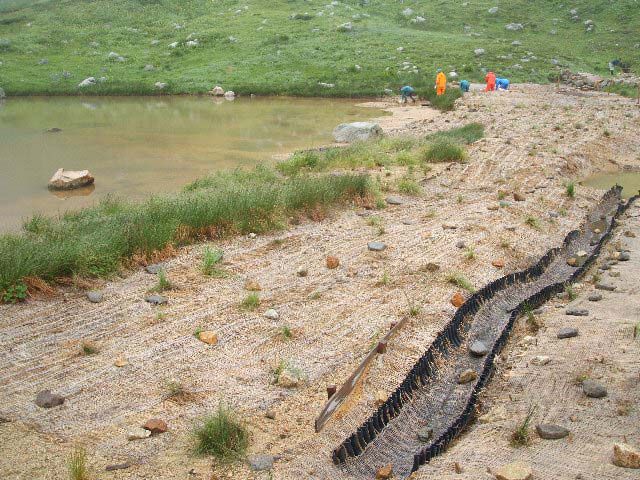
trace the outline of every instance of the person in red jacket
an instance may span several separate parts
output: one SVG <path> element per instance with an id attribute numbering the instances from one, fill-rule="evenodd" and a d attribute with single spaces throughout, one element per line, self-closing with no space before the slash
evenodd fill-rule
<path id="1" fill-rule="evenodd" d="M 496 76 L 492 71 L 488 72 L 488 73 L 485 78 L 486 83 L 486 87 L 485 91 L 487 92 L 490 91 L 494 91 L 496 86 Z"/>

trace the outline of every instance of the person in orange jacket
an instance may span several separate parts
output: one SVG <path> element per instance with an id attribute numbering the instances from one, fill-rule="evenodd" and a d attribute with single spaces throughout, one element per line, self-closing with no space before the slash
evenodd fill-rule
<path id="1" fill-rule="evenodd" d="M 485 76 L 486 86 L 485 90 L 486 92 L 490 91 L 494 91 L 496 87 L 496 75 L 491 71 Z"/>
<path id="2" fill-rule="evenodd" d="M 446 86 L 447 80 L 445 75 L 440 68 L 437 70 L 436 85 L 436 92 L 438 96 L 445 94 L 446 90 Z"/>

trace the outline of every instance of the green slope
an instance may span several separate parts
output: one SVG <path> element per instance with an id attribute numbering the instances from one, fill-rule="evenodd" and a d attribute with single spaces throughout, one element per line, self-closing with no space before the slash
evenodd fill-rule
<path id="1" fill-rule="evenodd" d="M 544 82 L 556 77 L 559 67 L 605 74 L 608 61 L 616 57 L 631 63 L 637 73 L 640 63 L 640 3 L 636 0 L 577 0 L 409 1 L 352 0 L 337 2 L 310 0 L 244 0 L 58 0 L 54 1 L 0 0 L 0 85 L 9 95 L 32 94 L 138 94 L 155 93 L 154 82 L 166 82 L 170 93 L 205 92 L 217 83 L 238 93 L 353 96 L 379 94 L 386 88 L 396 89 L 406 83 L 421 87 L 432 84 L 435 67 L 457 71 L 461 77 L 479 81 L 486 67 L 517 81 Z M 76 85 L 88 76 L 108 78 L 104 82 L 81 90 Z M 510 31 L 504 27 L 511 22 L 525 25 L 522 31 Z M 340 33 L 336 27 L 350 21 L 354 30 Z M 113 51 L 125 58 L 124 63 L 107 57 Z M 188 38 L 198 39 L 199 46 L 189 47 L 185 45 Z M 584 21 L 593 20 L 595 29 L 587 33 Z M 579 20 L 572 20 L 570 10 L 577 9 Z M 485 54 L 478 57 L 473 50 L 484 48 Z M 414 12 L 406 17 L 402 12 L 409 7 Z M 154 65 L 154 71 L 144 71 L 145 65 Z M 332 88 L 323 87 L 320 82 L 336 85 Z M 498 6 L 497 14 L 488 9 Z M 512 46 L 517 39 L 522 46 Z M 178 41 L 176 49 L 168 46 Z"/>

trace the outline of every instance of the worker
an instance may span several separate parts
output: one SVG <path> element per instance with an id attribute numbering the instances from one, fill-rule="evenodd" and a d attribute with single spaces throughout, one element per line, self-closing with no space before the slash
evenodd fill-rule
<path id="1" fill-rule="evenodd" d="M 496 81 L 496 89 L 499 90 L 508 90 L 510 85 L 510 81 L 506 78 L 497 78 Z"/>
<path id="2" fill-rule="evenodd" d="M 490 91 L 494 91 L 496 86 L 496 78 L 495 74 L 491 71 L 485 76 L 486 86 L 485 90 L 486 92 Z"/>
<path id="3" fill-rule="evenodd" d="M 402 96 L 401 99 L 401 103 L 403 104 L 407 103 L 407 99 L 410 98 L 414 104 L 415 102 L 415 91 L 412 87 L 407 85 L 408 86 L 403 86 L 400 90 Z"/>
<path id="4" fill-rule="evenodd" d="M 437 69 L 436 86 L 436 92 L 438 96 L 445 94 L 446 90 L 446 85 L 447 81 L 446 76 L 442 71 L 441 69 Z"/>
<path id="5" fill-rule="evenodd" d="M 460 83 L 460 90 L 463 92 L 469 92 L 470 88 L 470 82 L 466 80 L 461 80 Z"/>

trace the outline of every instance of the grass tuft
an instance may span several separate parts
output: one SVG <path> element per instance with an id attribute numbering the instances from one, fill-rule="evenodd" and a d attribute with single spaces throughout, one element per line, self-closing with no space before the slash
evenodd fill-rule
<path id="1" fill-rule="evenodd" d="M 445 162 L 461 162 L 465 160 L 467 156 L 463 147 L 456 143 L 448 139 L 441 139 L 443 140 L 438 140 L 424 149 L 422 153 L 423 159 L 428 162 L 436 163 Z"/>
<path id="2" fill-rule="evenodd" d="M 204 275 L 209 276 L 220 278 L 226 276 L 226 272 L 218 267 L 217 264 L 222 260 L 223 256 L 223 252 L 219 249 L 207 247 L 204 251 L 201 269 Z"/>
<path id="3" fill-rule="evenodd" d="M 70 480 L 88 480 L 90 479 L 87 463 L 87 457 L 86 450 L 78 445 L 70 455 L 67 461 L 67 467 Z"/>
<path id="4" fill-rule="evenodd" d="M 450 274 L 446 277 L 446 281 L 451 284 L 464 289 L 470 292 L 475 292 L 475 288 L 471 282 L 461 273 L 455 272 Z"/>
<path id="5" fill-rule="evenodd" d="M 514 431 L 511 436 L 511 442 L 512 446 L 516 447 L 520 447 L 528 445 L 531 442 L 529 429 L 533 415 L 536 413 L 537 407 L 531 405 L 526 416 L 521 423 L 517 425 Z"/>
<path id="6" fill-rule="evenodd" d="M 250 293 L 243 299 L 240 305 L 242 309 L 252 311 L 258 308 L 261 302 L 258 293 Z"/>
<path id="7" fill-rule="evenodd" d="M 240 421 L 232 410 L 222 404 L 219 404 L 217 411 L 203 419 L 200 425 L 195 428 L 193 433 L 195 440 L 195 446 L 194 450 L 197 455 L 210 455 L 223 462 L 228 462 L 238 460 L 244 456 L 249 444 L 249 433 L 244 423 Z"/>
<path id="8" fill-rule="evenodd" d="M 568 182 L 566 185 L 566 195 L 570 198 L 574 198 L 575 196 L 575 183 L 573 182 Z"/>

